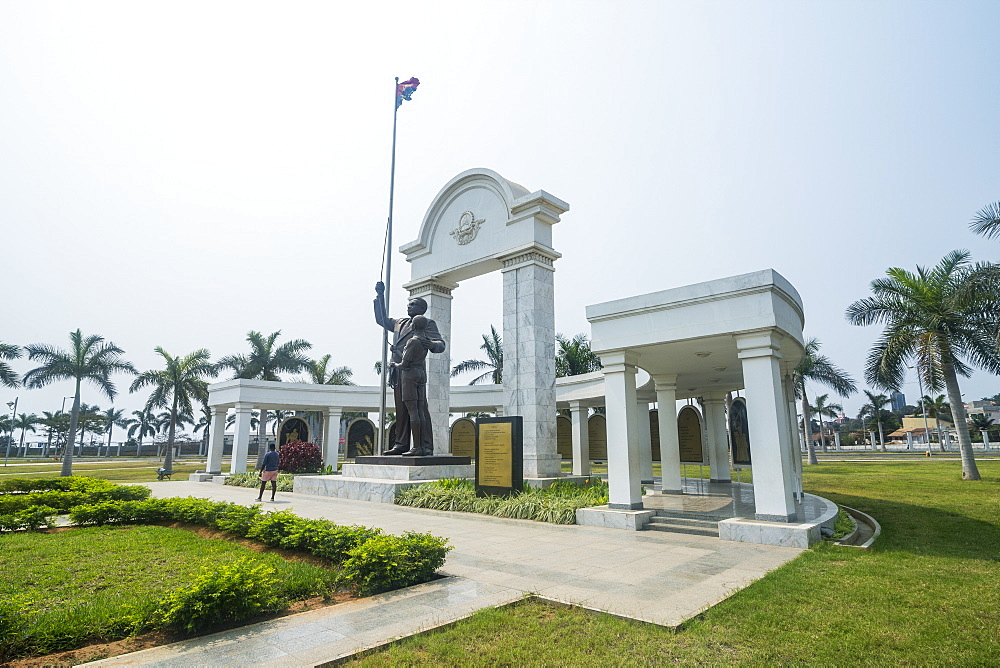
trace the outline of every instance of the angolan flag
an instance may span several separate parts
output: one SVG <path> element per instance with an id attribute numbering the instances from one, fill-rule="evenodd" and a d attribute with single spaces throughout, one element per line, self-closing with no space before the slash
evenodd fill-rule
<path id="1" fill-rule="evenodd" d="M 404 100 L 410 101 L 412 95 L 416 90 L 420 83 L 419 79 L 415 77 L 411 77 L 409 80 L 402 82 L 397 85 L 396 98 L 396 108 L 398 109 Z"/>

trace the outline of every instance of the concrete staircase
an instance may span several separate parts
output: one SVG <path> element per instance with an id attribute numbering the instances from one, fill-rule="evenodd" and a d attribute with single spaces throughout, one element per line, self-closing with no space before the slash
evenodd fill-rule
<path id="1" fill-rule="evenodd" d="M 647 524 L 642 528 L 646 530 L 661 531 L 713 537 L 719 537 L 719 532 L 717 521 L 712 519 L 703 519 L 704 516 L 695 516 L 691 514 L 678 511 L 657 510 L 655 516 L 651 517 Z"/>

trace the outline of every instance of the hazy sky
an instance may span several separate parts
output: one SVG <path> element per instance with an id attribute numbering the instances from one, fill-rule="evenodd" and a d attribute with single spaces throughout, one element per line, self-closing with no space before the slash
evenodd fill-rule
<path id="1" fill-rule="evenodd" d="M 334 364 L 351 366 L 360 384 L 374 384 L 380 338 L 371 316 L 372 285 L 378 278 L 388 198 L 394 76 L 421 78 L 420 90 L 400 109 L 395 208 L 397 247 L 414 239 L 426 208 L 446 181 L 467 168 L 487 167 L 532 190 L 544 189 L 572 205 L 555 229 L 557 330 L 568 335 L 589 331 L 584 305 L 771 267 L 795 285 L 805 302 L 807 336 L 820 337 L 824 352 L 860 380 L 865 356 L 879 330 L 849 326 L 843 311 L 891 266 L 933 265 L 951 249 L 967 248 L 977 260 L 1000 261 L 1000 243 L 972 235 L 966 224 L 978 209 L 1000 198 L 999 2 L 408 2 L 404 3 L 36 2 L 0 2 L 0 218 L 4 274 L 0 341 L 68 346 L 68 333 L 76 328 L 114 340 L 140 370 L 159 366 L 154 345 L 179 355 L 206 346 L 215 357 L 245 351 L 250 329 L 311 341 L 315 358 L 331 352 Z M 480 357 L 481 334 L 501 322 L 500 276 L 496 273 L 461 285 L 454 295 L 452 361 Z M 19 413 L 57 410 L 72 383 L 32 391 L 0 389 L 0 403 L 20 396 Z M 967 400 L 1000 392 L 1000 378 L 980 372 L 962 384 Z M 399 312 L 410 267 L 396 254 L 392 297 Z M 120 377 L 118 406 L 132 411 L 145 401 Z M 84 402 L 111 405 L 91 386 L 84 386 Z M 862 404 L 857 395 L 843 403 L 852 416 Z M 23 358 L 12 364 L 21 373 L 35 365 Z M 915 381 L 904 389 L 911 404 L 918 394 Z"/>

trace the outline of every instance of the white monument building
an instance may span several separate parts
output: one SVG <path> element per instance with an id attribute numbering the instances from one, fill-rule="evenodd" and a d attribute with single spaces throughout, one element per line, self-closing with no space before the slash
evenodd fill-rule
<path id="1" fill-rule="evenodd" d="M 732 516 L 716 518 L 721 539 L 805 546 L 819 538 L 820 525 L 832 525 L 837 508 L 827 501 L 801 492 L 801 460 L 797 446 L 792 371 L 804 355 L 802 301 L 791 284 L 772 269 L 586 306 L 593 349 L 600 357 L 604 371 L 555 379 L 554 264 L 560 256 L 552 244 L 552 229 L 570 205 L 542 190 L 532 192 L 486 168 L 461 173 L 446 184 L 429 205 L 416 240 L 400 247 L 412 271 L 405 286 L 412 297 L 423 297 L 446 342 L 451 343 L 452 304 L 462 281 L 494 271 L 503 273 L 503 386 L 450 386 L 450 352 L 428 356 L 427 396 L 433 424 L 435 454 L 450 454 L 449 413 L 484 411 L 523 418 L 523 472 L 526 484 L 543 486 L 560 477 L 589 475 L 591 460 L 607 460 L 610 497 L 607 507 L 577 511 L 579 523 L 641 530 L 687 498 L 732 496 Z M 236 416 L 231 473 L 246 471 L 251 409 L 321 411 L 327 426 L 322 441 L 324 463 L 335 466 L 347 454 L 339 448 L 339 424 L 345 411 L 378 412 L 379 388 L 233 380 L 210 385 L 211 435 L 206 479 L 221 473 L 226 413 L 232 409 Z M 351 464 L 338 476 L 297 476 L 296 491 L 391 503 L 397 491 L 429 479 L 467 474 L 418 466 L 367 469 Z M 709 479 L 694 484 L 682 474 L 687 463 L 708 467 Z M 570 419 L 560 418 L 569 444 L 561 454 L 557 447 L 557 409 L 569 409 Z M 753 486 L 732 482 L 730 471 L 753 467 Z M 662 476 L 654 485 L 654 443 L 657 439 Z M 562 473 L 562 458 L 572 459 L 572 474 Z M 606 416 L 587 416 L 598 406 L 606 406 Z M 730 448 L 734 427 L 740 448 Z M 393 469 L 410 469 L 396 478 Z"/>

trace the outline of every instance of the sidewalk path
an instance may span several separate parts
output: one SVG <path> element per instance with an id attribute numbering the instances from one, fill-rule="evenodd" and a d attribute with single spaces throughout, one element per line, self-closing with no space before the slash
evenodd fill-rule
<path id="1" fill-rule="evenodd" d="M 87 664 L 158 666 L 267 664 L 271 666 L 314 666 L 399 638 L 463 618 L 479 609 L 510 603 L 530 594 L 640 620 L 673 627 L 718 602 L 801 553 L 797 548 L 727 542 L 717 538 L 661 532 L 635 532 L 597 527 L 565 526 L 290 493 L 278 493 L 276 503 L 264 503 L 265 510 L 290 510 L 303 517 L 325 518 L 338 523 L 375 526 L 393 534 L 412 529 L 448 538 L 453 548 L 440 572 L 446 578 L 415 587 Z M 149 483 L 155 497 L 191 496 L 251 504 L 257 495 L 254 489 L 182 481 Z"/>

